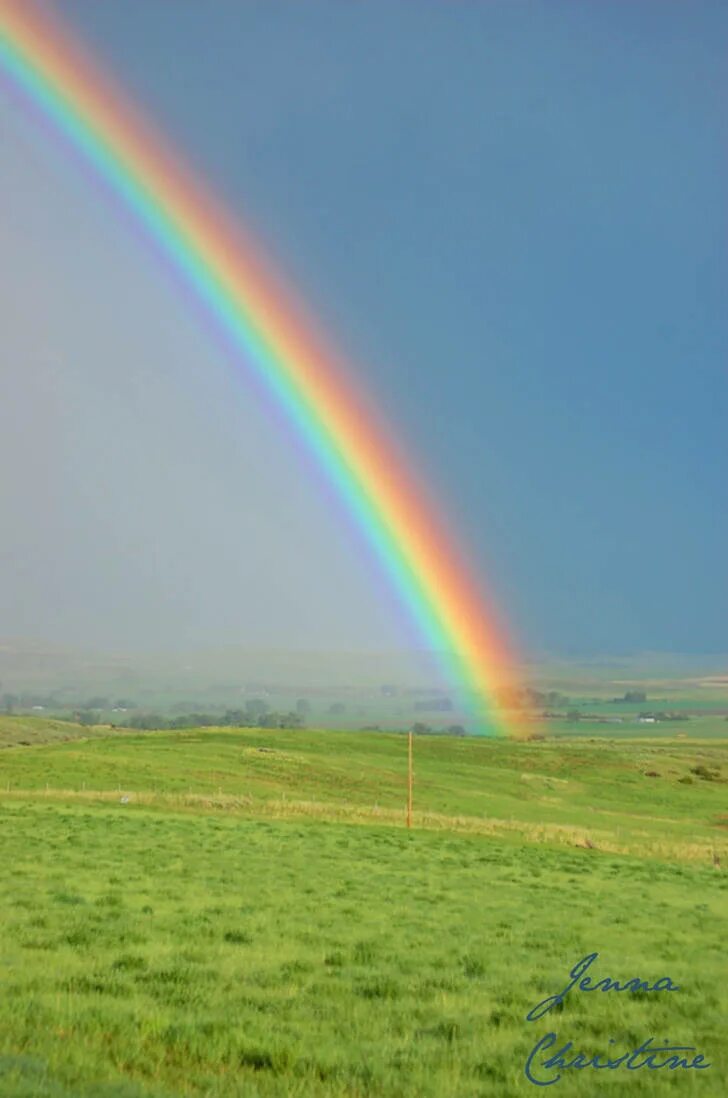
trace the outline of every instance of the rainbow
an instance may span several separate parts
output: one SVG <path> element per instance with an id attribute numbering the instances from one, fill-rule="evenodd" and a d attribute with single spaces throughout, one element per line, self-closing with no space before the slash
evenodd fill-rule
<path id="1" fill-rule="evenodd" d="M 419 484 L 373 408 L 277 278 L 273 276 L 259 248 L 180 161 L 60 23 L 27 0 L 0 0 L 0 72 L 7 84 L 41 115 L 127 209 L 168 259 L 215 323 L 222 327 L 243 368 L 253 371 L 310 451 L 365 536 L 428 649 L 438 654 L 448 678 L 470 701 L 474 719 L 472 732 L 516 734 L 520 724 L 514 716 L 506 722 L 495 703 L 496 691 L 512 679 L 514 664 L 503 629 L 476 582 L 474 570 L 451 542 L 424 485 Z"/>

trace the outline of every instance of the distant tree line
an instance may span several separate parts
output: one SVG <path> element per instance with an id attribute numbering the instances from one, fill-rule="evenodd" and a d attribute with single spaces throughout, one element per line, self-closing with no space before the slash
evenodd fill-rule
<path id="1" fill-rule="evenodd" d="M 114 701 L 102 696 L 93 696 L 83 700 L 64 698 L 57 693 L 47 694 L 41 694 L 25 692 L 21 693 L 4 692 L 0 700 L 0 704 L 4 712 L 10 714 L 18 710 L 25 710 L 33 708 L 40 708 L 53 710 L 96 711 L 119 709 L 129 710 L 136 708 L 135 702 L 125 699 Z"/>
<path id="2" fill-rule="evenodd" d="M 228 709 L 223 714 L 196 712 L 168 717 L 155 713 L 135 713 L 123 721 L 122 727 L 141 730 L 176 730 L 200 727 L 248 727 L 271 728 L 301 728 L 305 726 L 304 717 L 297 711 L 280 712 L 269 710 L 264 702 L 265 709 L 252 712 L 248 709 Z M 78 713 L 79 719 L 86 714 Z"/>
<path id="3" fill-rule="evenodd" d="M 496 696 L 497 704 L 504 708 L 528 708 L 566 706 L 570 700 L 566 695 L 554 690 L 542 691 L 527 687 L 511 687 L 499 691 Z"/>
<path id="4" fill-rule="evenodd" d="M 454 724 L 440 730 L 434 729 L 426 723 L 421 722 L 417 722 L 413 724 L 411 731 L 419 735 L 445 735 L 461 737 L 466 735 L 466 731 L 463 725 L 459 724 Z"/>

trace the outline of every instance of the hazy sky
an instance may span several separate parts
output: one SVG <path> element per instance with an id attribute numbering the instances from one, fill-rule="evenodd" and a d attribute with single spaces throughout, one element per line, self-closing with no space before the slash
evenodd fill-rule
<path id="1" fill-rule="evenodd" d="M 156 122 L 257 234 L 377 399 L 430 480 L 525 652 L 726 651 L 728 523 L 725 484 L 728 465 L 726 72 L 728 11 L 721 2 L 394 2 L 203 0 L 65 0 L 57 6 Z M 358 537 L 292 441 L 225 361 L 149 254 L 78 169 L 0 91 L 0 523 L 0 634 L 121 648 L 244 643 L 290 647 L 397 647 L 413 643 L 405 621 Z"/>

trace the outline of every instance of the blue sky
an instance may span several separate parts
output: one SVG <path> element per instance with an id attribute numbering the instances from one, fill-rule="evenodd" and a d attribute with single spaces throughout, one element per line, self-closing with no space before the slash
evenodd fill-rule
<path id="1" fill-rule="evenodd" d="M 259 237 L 376 397 L 437 490 L 445 513 L 473 554 L 526 652 L 726 651 L 728 522 L 725 500 L 727 398 L 725 58 L 728 12 L 719 2 L 544 3 L 326 2 L 155 0 L 132 6 L 119 0 L 63 0 L 63 13 L 177 146 Z M 62 442 L 69 466 L 55 497 L 91 539 L 88 561 L 73 581 L 73 545 L 56 579 L 70 590 L 64 628 L 81 633 L 93 618 L 77 604 L 107 598 L 110 573 L 99 528 L 120 538 L 131 523 L 101 513 L 112 481 L 118 495 L 144 497 L 133 542 L 138 550 L 115 563 L 126 607 L 107 603 L 108 639 L 128 644 L 145 605 L 157 643 L 179 630 L 212 641 L 215 619 L 178 594 L 192 575 L 209 575 L 199 597 L 218 610 L 236 589 L 271 623 L 265 642 L 313 629 L 317 644 L 395 643 L 400 629 L 386 606 L 387 594 L 313 478 L 242 391 L 230 402 L 224 371 L 157 271 L 76 173 L 0 100 L 6 199 L 22 212 L 3 244 L 26 270 L 26 290 L 15 281 L 15 318 L 39 292 L 58 312 L 50 358 L 27 325 L 5 344 L 27 356 L 25 379 L 8 382 L 17 406 L 48 386 L 48 361 L 55 361 L 56 404 L 46 410 L 48 430 L 75 398 L 86 426 Z M 115 304 L 128 299 L 140 387 L 157 378 L 138 469 L 121 446 L 108 452 L 107 481 L 81 489 L 93 450 L 108 443 L 99 414 L 133 350 L 119 345 Z M 143 557 L 144 533 L 163 499 L 191 492 L 210 528 L 232 523 L 259 555 L 253 568 L 231 559 L 216 587 L 215 538 L 203 534 L 182 564 L 160 534 L 158 570 L 128 560 Z M 11 550 L 24 557 L 28 591 L 45 567 L 44 552 L 26 553 L 49 532 L 33 518 Z M 13 602 L 13 632 L 44 631 L 42 605 L 27 593 Z M 183 423 L 199 438 L 207 415 L 217 454 L 185 452 Z M 167 488 L 143 489 L 148 462 L 166 467 Z M 108 372 L 93 376 L 98 348 L 114 343 Z M 78 296 L 60 305 L 54 268 Z M 18 492 L 10 514 L 27 520 L 28 493 Z M 129 394 L 118 433 L 137 421 Z M 265 492 L 251 469 L 265 451 Z M 327 598 L 326 574 L 336 575 L 341 598 Z M 221 626 L 224 639 L 238 639 L 233 614 Z M 73 231 L 57 223 L 70 208 L 78 211 Z M 88 312 L 97 319 L 97 350 L 89 341 Z M 35 265 L 20 255 L 34 231 Z M 29 472 L 30 494 L 39 492 L 43 472 Z M 295 530 L 297 564 L 291 563 L 288 531 Z M 259 606 L 250 585 L 266 591 Z"/>

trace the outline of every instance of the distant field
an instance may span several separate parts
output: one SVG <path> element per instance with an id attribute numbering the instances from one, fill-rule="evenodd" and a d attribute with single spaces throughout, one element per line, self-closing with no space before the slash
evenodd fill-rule
<path id="1" fill-rule="evenodd" d="M 622 723 L 605 723 L 598 720 L 582 719 L 576 722 L 570 722 L 566 720 L 544 721 L 540 729 L 547 737 L 572 738 L 607 737 L 621 741 L 647 738 L 663 740 L 705 740 L 710 739 L 725 740 L 728 736 L 728 721 L 725 716 L 708 713 L 704 715 L 695 715 L 684 721 L 658 721 L 654 724 L 640 723 L 635 714 L 623 714 Z"/>
<path id="2" fill-rule="evenodd" d="M 673 1073 L 564 1073 L 557 1094 L 724 1095 L 728 1069 L 724 1037 L 728 1013 L 724 948 L 728 894 L 728 740 L 564 738 L 526 744 L 433 737 L 416 738 L 415 829 L 404 830 L 406 739 L 400 735 L 231 729 L 131 734 L 64 726 L 62 743 L 58 723 L 0 717 L 0 741 L 37 744 L 0 749 L 0 1094 L 5 1098 L 216 1098 L 297 1095 L 376 1098 L 502 1098 L 535 1092 L 523 1075 L 524 1060 L 540 1035 L 552 1029 L 589 1054 L 628 1050 L 650 1035 L 696 1046 L 714 1066 L 709 1071 Z M 568 967 L 593 950 L 600 954 L 598 975 L 656 977 L 669 973 L 682 991 L 639 996 L 572 993 L 561 1010 L 534 1024 L 523 1019 L 534 1003 L 565 986 Z"/>
<path id="3" fill-rule="evenodd" d="M 146 659 L 0 644 L 0 705 L 12 698 L 15 711 L 33 715 L 35 705 L 44 705 L 43 716 L 72 716 L 76 711 L 95 711 L 99 723 L 120 723 L 134 715 L 153 714 L 171 719 L 190 714 L 218 714 L 222 724 L 224 711 L 261 703 L 277 713 L 303 712 L 307 725 L 330 729 L 380 727 L 384 730 L 405 729 L 417 720 L 441 731 L 456 723 L 473 730 L 467 697 L 440 679 L 432 660 L 403 653 L 289 653 L 230 649 Z M 711 716 L 719 722 L 728 715 L 728 655 L 684 656 L 661 653 L 596 659 L 543 661 L 520 668 L 518 685 L 562 695 L 558 704 L 536 703 L 534 715 L 546 708 L 565 713 L 570 707 L 612 718 L 622 717 L 638 731 L 637 718 L 641 711 L 658 710 Z M 646 702 L 632 703 L 615 700 L 636 689 L 646 693 Z"/>

